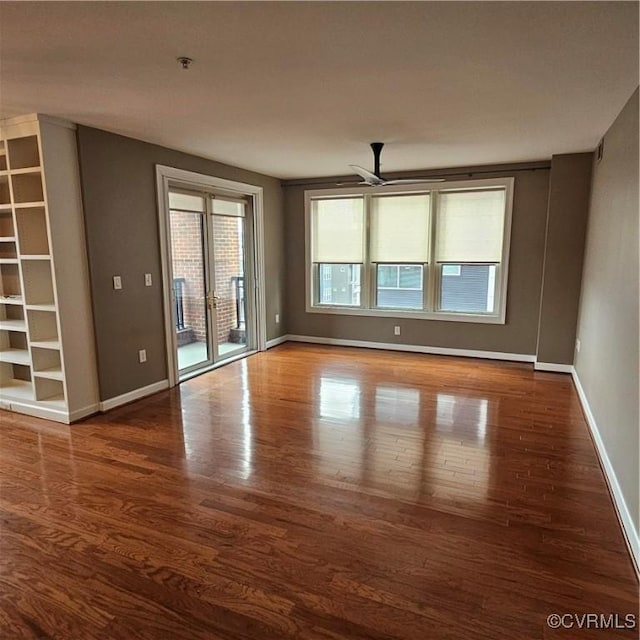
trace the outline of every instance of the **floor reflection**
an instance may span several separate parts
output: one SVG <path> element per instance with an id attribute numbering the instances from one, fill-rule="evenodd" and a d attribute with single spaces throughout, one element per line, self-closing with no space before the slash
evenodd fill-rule
<path id="1" fill-rule="evenodd" d="M 438 393 L 436 401 L 437 405 L 436 426 L 437 431 L 457 434 L 464 438 L 469 438 L 479 440 L 484 440 L 486 434 L 489 402 L 487 398 L 477 398 Z"/>
<path id="2" fill-rule="evenodd" d="M 403 388 L 384 385 L 380 385 L 375 387 L 375 416 L 378 421 L 409 425 L 417 423 L 419 419 L 421 398 L 419 389 Z"/>
<path id="3" fill-rule="evenodd" d="M 242 431 L 243 454 L 242 459 L 242 476 L 245 480 L 251 475 L 252 469 L 252 459 L 253 449 L 252 434 L 251 411 L 249 387 L 248 382 L 247 362 L 246 359 L 240 362 L 240 392 L 241 396 L 240 403 L 240 424 Z"/>
<path id="4" fill-rule="evenodd" d="M 192 474 L 215 475 L 231 468 L 238 478 L 247 480 L 253 472 L 252 462 L 254 451 L 252 413 L 252 394 L 247 358 L 220 370 L 214 371 L 186 382 L 180 386 L 183 397 L 183 425 L 185 454 L 188 469 Z"/>
<path id="5" fill-rule="evenodd" d="M 427 386 L 410 386 L 392 381 L 373 382 L 351 372 L 349 376 L 324 369 L 318 379 L 315 410 L 317 414 L 312 422 L 314 448 L 317 453 L 316 473 L 325 478 L 356 483 L 377 490 L 408 496 L 444 494 L 462 499 L 485 497 L 489 483 L 490 443 L 485 441 L 493 404 L 489 398 L 438 392 Z"/>
<path id="6" fill-rule="evenodd" d="M 319 408 L 320 418 L 325 418 L 341 420 L 356 420 L 360 418 L 360 382 L 353 378 L 347 378 L 320 376 L 319 399 Z"/>

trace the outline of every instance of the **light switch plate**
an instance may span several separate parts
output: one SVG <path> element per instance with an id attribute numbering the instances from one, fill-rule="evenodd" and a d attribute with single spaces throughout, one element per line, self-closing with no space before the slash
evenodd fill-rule
<path id="1" fill-rule="evenodd" d="M 145 273 L 144 277 L 145 279 L 145 286 L 149 287 L 152 286 L 152 274 L 150 273 Z"/>
<path id="2" fill-rule="evenodd" d="M 121 290 L 122 288 L 122 280 L 121 276 L 117 275 L 116 275 L 114 276 L 113 277 L 113 288 L 116 290 Z"/>

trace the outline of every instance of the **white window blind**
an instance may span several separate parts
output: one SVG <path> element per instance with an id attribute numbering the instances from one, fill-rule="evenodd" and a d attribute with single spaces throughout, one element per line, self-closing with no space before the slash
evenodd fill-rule
<path id="1" fill-rule="evenodd" d="M 173 210 L 194 212 L 203 213 L 205 212 L 204 196 L 169 191 L 169 208 Z"/>
<path id="2" fill-rule="evenodd" d="M 429 261 L 429 240 L 430 198 L 429 194 L 415 194 L 417 195 L 381 196 L 372 198 L 371 225 L 371 262 L 387 262 L 424 263 Z"/>
<path id="3" fill-rule="evenodd" d="M 338 198 L 318 200 L 313 201 L 312 208 L 313 263 L 362 263 L 364 259 L 364 207 L 362 198 Z"/>
<path id="4" fill-rule="evenodd" d="M 227 199 L 216 197 L 212 197 L 212 214 L 239 217 L 243 217 L 245 214 L 245 204 L 243 201 Z"/>
<path id="5" fill-rule="evenodd" d="M 505 207 L 505 190 L 488 190 L 487 191 L 447 192 L 440 194 L 437 227 L 436 260 L 440 262 L 467 263 L 471 262 L 490 263 L 500 262 L 502 254 Z"/>

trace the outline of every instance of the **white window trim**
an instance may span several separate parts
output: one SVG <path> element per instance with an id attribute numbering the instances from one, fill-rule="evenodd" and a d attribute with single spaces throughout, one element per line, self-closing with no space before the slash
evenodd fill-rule
<path id="1" fill-rule="evenodd" d="M 367 187 L 356 185 L 352 187 L 309 190 L 305 191 L 305 296 L 307 313 L 415 319 L 493 324 L 505 324 L 512 220 L 514 177 L 442 182 L 428 187 L 417 184 L 399 186 Z M 435 226 L 435 202 L 439 192 L 454 190 L 471 190 L 500 187 L 505 188 L 505 213 L 502 254 L 502 259 L 497 268 L 499 285 L 496 289 L 496 312 L 492 314 L 480 314 L 476 313 L 429 311 L 351 307 L 314 303 L 315 288 L 313 264 L 311 260 L 312 235 L 311 214 L 311 200 L 320 197 L 363 197 L 379 194 L 431 193 L 431 234 Z M 431 261 L 428 274 L 423 275 L 428 299 L 433 308 L 437 293 L 439 268 Z M 368 281 L 360 283 L 363 291 L 369 287 L 368 274 L 370 263 L 363 263 L 362 276 Z M 361 304 L 369 304 L 369 296 L 363 297 L 361 292 Z M 366 242 L 369 240 L 369 216 L 367 216 Z M 368 258 L 368 245 L 365 252 Z"/>

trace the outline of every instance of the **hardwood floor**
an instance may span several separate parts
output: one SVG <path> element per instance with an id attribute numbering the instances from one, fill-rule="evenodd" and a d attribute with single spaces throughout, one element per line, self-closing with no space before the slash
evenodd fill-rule
<path id="1" fill-rule="evenodd" d="M 637 638 L 637 629 L 549 629 L 545 619 L 552 613 L 586 614 L 638 614 L 638 585 L 571 379 L 568 375 L 534 372 L 526 365 L 354 349 L 285 344 L 182 384 L 177 388 L 69 427 L 0 411 L 0 639 L 122 640 L 447 639 Z"/>

